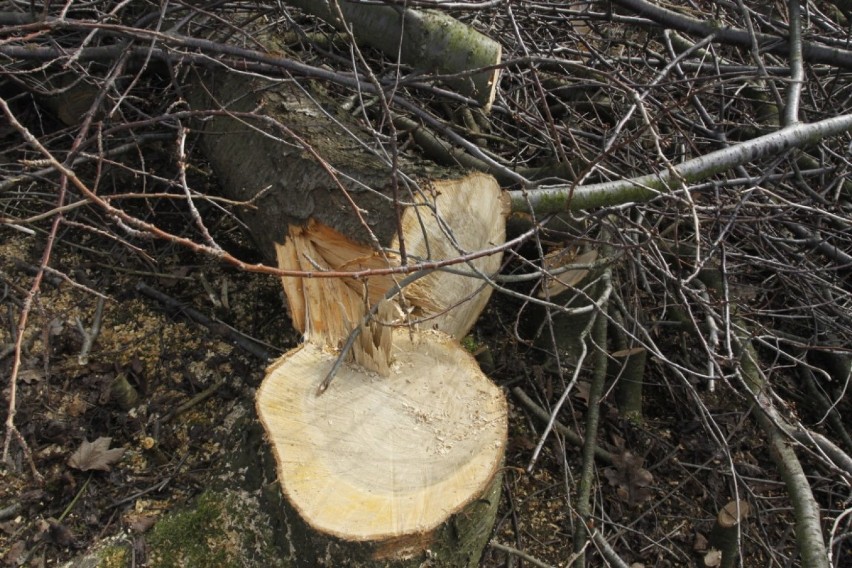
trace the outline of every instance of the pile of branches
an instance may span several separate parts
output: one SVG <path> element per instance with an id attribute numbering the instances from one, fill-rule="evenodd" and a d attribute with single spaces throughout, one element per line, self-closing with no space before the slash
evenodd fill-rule
<path id="1" fill-rule="evenodd" d="M 192 152 L 189 124 L 222 110 L 188 108 L 185 76 L 190 66 L 319 86 L 372 130 L 376 147 L 426 154 L 435 161 L 488 171 L 511 193 L 516 225 L 529 230 L 526 244 L 510 255 L 512 272 L 492 276 L 491 285 L 522 302 L 543 307 L 543 323 L 532 336 L 517 331 L 516 341 L 548 355 L 562 384 L 556 393 L 539 390 L 538 399 L 551 410 L 540 448 L 584 368 L 606 366 L 608 351 L 643 352 L 648 362 L 632 380 L 665 384 L 684 395 L 684 406 L 716 444 L 731 494 L 741 499 L 753 491 L 705 398 L 709 392 L 729 392 L 730 410 L 753 412 L 791 499 L 803 564 L 820 567 L 839 554 L 851 528 L 852 438 L 848 430 L 852 319 L 852 182 L 849 175 L 852 121 L 850 23 L 842 3 L 791 1 L 784 5 L 686 2 L 667 9 L 647 0 L 621 0 L 610 3 L 386 1 L 390 5 L 441 9 L 501 43 L 504 56 L 497 98 L 487 114 L 477 101 L 446 88 L 439 77 L 424 75 L 369 49 L 358 49 L 347 34 L 281 3 L 215 2 L 204 5 L 139 2 L 55 3 L 5 2 L 0 13 L 0 106 L 7 120 L 0 132 L 0 230 L 38 235 L 44 247 L 42 272 L 49 267 L 56 238 L 70 227 L 141 248 L 151 237 L 174 242 L 246 269 L 277 275 L 277 268 L 246 261 L 219 246 L 206 230 L 197 200 L 232 212 L 251 205 L 224 202 L 193 183 L 191 173 L 205 168 Z M 607 511 L 592 511 L 591 480 L 585 472 L 573 513 L 601 527 L 591 536 L 604 555 L 613 551 L 600 536 L 609 532 Z M 163 226 L 144 203 L 181 201 L 189 223 L 176 229 Z M 594 457 L 597 403 L 604 387 L 593 381 L 584 451 Z M 576 354 L 558 336 L 559 319 L 591 315 L 580 322 Z M 26 443 L 14 427 L 14 369 L 3 454 Z M 285 38 L 285 52 L 268 53 L 247 30 L 270 30 Z M 791 548 L 763 542 L 764 556 L 783 566 Z M 168 156 L 168 172 L 151 167 L 151 155 Z M 812 485 L 804 469 L 817 468 L 826 475 Z M 569 301 L 553 289 L 554 280 L 573 292 Z M 642 421 L 641 397 L 627 407 Z M 19 317 L 21 335 L 31 303 L 27 300 Z M 132 192 L 115 180 L 136 179 Z M 568 266 L 578 279 L 566 283 Z"/>

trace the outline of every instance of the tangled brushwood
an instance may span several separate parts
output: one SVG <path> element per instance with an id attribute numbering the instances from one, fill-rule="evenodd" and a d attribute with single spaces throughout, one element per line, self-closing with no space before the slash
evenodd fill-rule
<path id="1" fill-rule="evenodd" d="M 0 363 L 4 421 L 0 492 L 0 541 L 7 565 L 68 559 L 123 526 L 145 535 L 124 495 L 157 493 L 174 504 L 201 492 L 227 442 L 193 445 L 189 412 L 207 413 L 211 441 L 230 409 L 257 387 L 266 361 L 322 327 L 328 311 L 348 302 L 339 321 L 330 322 L 325 357 L 363 329 L 383 335 L 373 318 L 381 301 L 395 301 L 387 321 L 410 332 L 440 328 L 465 301 L 491 296 L 485 315 L 460 341 L 510 400 L 500 510 L 480 565 L 573 565 L 842 566 L 852 541 L 852 285 L 852 7 L 847 1 L 729 2 L 544 2 L 411 0 L 336 2 L 12 2 L 0 3 Z M 494 190 L 488 208 L 501 225 L 471 250 L 446 185 L 473 178 Z M 429 25 L 424 13 L 465 31 L 479 58 L 469 69 L 445 56 L 410 51 Z M 385 10 L 390 49 L 361 32 L 361 10 Z M 443 278 L 465 282 L 457 298 L 429 288 Z M 175 317 L 143 319 L 144 302 Z M 190 360 L 208 370 L 228 367 L 227 380 L 193 369 Z M 197 325 L 209 348 L 195 342 L 184 325 Z M 216 409 L 203 405 L 217 396 L 228 402 Z M 283 277 L 289 308 L 277 289 Z M 154 336 L 165 349 L 151 355 Z"/>

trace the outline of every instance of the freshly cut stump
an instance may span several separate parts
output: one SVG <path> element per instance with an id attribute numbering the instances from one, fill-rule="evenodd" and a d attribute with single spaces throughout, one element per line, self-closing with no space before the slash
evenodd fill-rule
<path id="1" fill-rule="evenodd" d="M 393 331 L 391 368 L 387 377 L 372 373 L 353 363 L 345 363 L 325 394 L 316 396 L 317 377 L 328 372 L 339 354 L 310 341 L 281 358 L 270 369 L 257 395 L 257 407 L 275 454 L 285 501 L 297 511 L 301 530 L 291 527 L 291 532 L 305 534 L 300 553 L 305 566 L 321 561 L 334 566 L 418 566 L 429 558 L 438 566 L 477 566 L 496 514 L 501 466 L 507 434 L 507 406 L 501 391 L 481 372 L 474 359 L 449 336 L 432 330 L 411 334 L 406 328 Z"/>
<path id="2" fill-rule="evenodd" d="M 304 338 L 304 345 L 281 358 L 270 368 L 257 396 L 257 407 L 278 465 L 278 481 L 285 499 L 268 503 L 286 524 L 275 531 L 297 566 L 476 566 L 491 530 L 499 497 L 499 474 L 506 438 L 506 402 L 457 341 L 470 330 L 489 298 L 488 277 L 500 270 L 505 233 L 505 198 L 493 177 L 440 166 L 404 151 L 393 161 L 377 147 L 376 133 L 344 110 L 319 82 L 305 79 L 269 80 L 246 74 L 198 71 L 187 92 L 192 109 L 216 111 L 194 125 L 202 135 L 202 145 L 225 195 L 244 204 L 237 212 L 264 256 L 286 270 L 301 270 L 310 276 L 282 278 L 291 319 Z M 265 46 L 269 54 L 288 54 L 287 48 L 263 21 L 240 28 Z M 345 364 L 322 397 L 316 394 L 348 338 L 354 339 Z M 485 71 L 485 84 L 473 88 L 480 94 L 496 85 L 496 70 Z M 460 262 L 452 267 L 436 267 L 452 258 Z M 408 279 L 409 272 L 419 269 L 420 280 Z"/>

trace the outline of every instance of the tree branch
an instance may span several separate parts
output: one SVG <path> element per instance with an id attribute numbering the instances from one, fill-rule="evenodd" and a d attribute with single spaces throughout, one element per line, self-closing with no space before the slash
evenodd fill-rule
<path id="1" fill-rule="evenodd" d="M 752 37 L 747 31 L 726 26 L 720 27 L 720 22 L 708 19 L 698 20 L 658 6 L 645 0 L 614 0 L 614 3 L 630 10 L 636 14 L 654 21 L 664 27 L 675 29 L 682 32 L 700 36 L 715 34 L 718 41 L 727 44 L 745 47 L 751 47 Z M 805 61 L 812 63 L 820 63 L 852 69 L 852 51 L 845 50 L 807 43 L 802 44 L 802 55 Z M 789 47 L 788 38 L 759 33 L 754 36 L 763 52 L 784 56 L 789 56 Z"/>
<path id="2" fill-rule="evenodd" d="M 528 213 L 534 211 L 537 215 L 584 210 L 596 207 L 613 206 L 633 202 L 644 202 L 671 191 L 681 185 L 695 183 L 738 166 L 744 165 L 766 157 L 778 156 L 789 150 L 813 145 L 825 138 L 852 130 L 852 114 L 846 114 L 814 123 L 799 124 L 680 163 L 665 171 L 632 178 L 577 187 L 567 184 L 548 186 L 532 191 L 517 190 L 509 192 L 513 211 Z"/>

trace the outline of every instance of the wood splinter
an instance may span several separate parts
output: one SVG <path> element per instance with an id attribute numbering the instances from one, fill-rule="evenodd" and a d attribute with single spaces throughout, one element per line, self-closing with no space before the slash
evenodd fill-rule
<path id="1" fill-rule="evenodd" d="M 316 394 L 318 397 L 325 392 L 342 364 L 353 352 L 355 361 L 369 370 L 373 370 L 385 376 L 388 374 L 391 361 L 392 334 L 391 319 L 395 314 L 394 304 L 386 299 L 382 299 L 357 327 L 352 330 L 337 359 L 329 372 L 318 386 Z"/>

